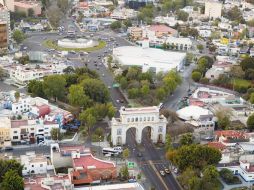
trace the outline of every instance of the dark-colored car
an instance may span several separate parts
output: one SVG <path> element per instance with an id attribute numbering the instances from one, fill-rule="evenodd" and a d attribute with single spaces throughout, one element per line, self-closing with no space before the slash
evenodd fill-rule
<path id="1" fill-rule="evenodd" d="M 13 147 L 8 147 L 8 146 L 3 149 L 6 151 L 12 151 L 13 149 Z"/>

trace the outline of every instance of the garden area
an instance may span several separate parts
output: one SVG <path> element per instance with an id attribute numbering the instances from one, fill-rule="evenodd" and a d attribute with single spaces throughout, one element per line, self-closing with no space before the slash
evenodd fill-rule
<path id="1" fill-rule="evenodd" d="M 231 170 L 225 168 L 223 169 L 219 172 L 220 176 L 224 182 L 228 185 L 242 184 L 241 183 L 243 182 L 239 179 L 239 177 L 234 175 Z"/>
<path id="2" fill-rule="evenodd" d="M 104 41 L 99 41 L 99 44 L 98 45 L 94 47 L 84 48 L 66 48 L 58 46 L 56 42 L 52 40 L 46 40 L 41 44 L 46 47 L 50 49 L 54 49 L 58 51 L 73 51 L 80 52 L 84 51 L 86 52 L 90 52 L 102 49 L 103 48 L 106 46 L 106 42 Z"/>
<path id="3" fill-rule="evenodd" d="M 124 70 L 115 77 L 115 81 L 119 83 L 121 88 L 127 95 L 130 100 L 133 104 L 146 105 L 146 106 L 157 105 L 165 99 L 168 95 L 172 94 L 179 84 L 181 84 L 181 78 L 177 71 L 172 70 L 165 74 L 161 72 L 156 74 L 152 71 L 142 72 L 141 68 L 136 66 L 132 66 Z"/>

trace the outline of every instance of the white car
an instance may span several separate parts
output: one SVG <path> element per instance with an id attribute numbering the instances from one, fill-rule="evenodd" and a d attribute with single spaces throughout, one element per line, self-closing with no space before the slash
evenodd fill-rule
<path id="1" fill-rule="evenodd" d="M 161 176 L 165 176 L 165 172 L 162 170 L 160 170 L 160 172 Z"/>
<path id="2" fill-rule="evenodd" d="M 113 149 L 118 151 L 120 153 L 124 152 L 123 151 L 122 147 L 118 146 L 119 147 L 113 147 Z"/>

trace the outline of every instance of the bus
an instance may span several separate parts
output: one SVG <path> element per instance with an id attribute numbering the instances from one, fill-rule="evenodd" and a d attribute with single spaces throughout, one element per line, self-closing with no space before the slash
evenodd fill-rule
<path id="1" fill-rule="evenodd" d="M 117 156 L 118 155 L 121 153 L 122 153 L 122 149 L 118 148 L 119 147 L 115 147 L 113 148 L 103 148 L 102 151 L 103 155 Z"/>

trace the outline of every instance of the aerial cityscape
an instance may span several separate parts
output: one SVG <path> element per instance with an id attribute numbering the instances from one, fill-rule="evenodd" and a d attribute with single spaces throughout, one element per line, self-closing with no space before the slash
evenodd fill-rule
<path id="1" fill-rule="evenodd" d="M 250 190 L 254 189 L 254 0 L 0 0 L 0 190 Z"/>

